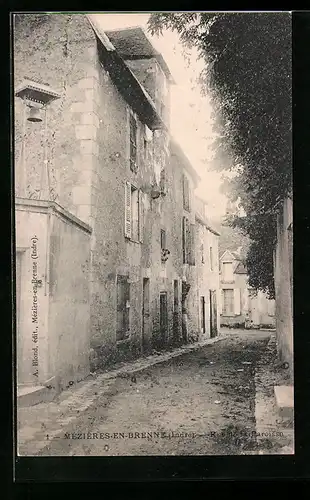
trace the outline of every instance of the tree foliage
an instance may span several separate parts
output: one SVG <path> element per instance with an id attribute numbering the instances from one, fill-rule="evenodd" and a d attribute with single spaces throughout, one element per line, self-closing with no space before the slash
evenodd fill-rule
<path id="1" fill-rule="evenodd" d="M 217 137 L 214 144 L 220 160 L 214 163 L 219 170 L 228 168 L 221 158 L 229 156 L 233 158 L 232 167 L 238 165 L 237 174 L 230 180 L 226 180 L 226 192 L 235 200 L 239 198 L 247 217 L 232 217 L 229 224 L 240 229 L 252 239 L 247 258 L 247 265 L 251 286 L 274 294 L 273 277 L 273 251 L 276 239 L 276 218 L 279 202 L 289 193 L 292 183 L 291 148 L 291 16 L 287 13 L 271 13 L 156 13 L 151 15 L 148 28 L 152 34 L 162 34 L 164 29 L 176 31 L 185 47 L 195 47 L 205 63 L 200 79 L 202 91 L 211 94 L 215 112 Z"/>

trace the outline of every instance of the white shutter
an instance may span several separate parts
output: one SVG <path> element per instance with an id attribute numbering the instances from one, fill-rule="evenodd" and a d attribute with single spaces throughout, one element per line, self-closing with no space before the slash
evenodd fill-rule
<path id="1" fill-rule="evenodd" d="M 240 290 L 239 288 L 235 288 L 234 291 L 234 314 L 236 315 L 240 315 L 241 311 Z"/>
<path id="2" fill-rule="evenodd" d="M 131 238 L 131 185 L 128 181 L 125 184 L 125 237 L 130 238 Z"/>
<path id="3" fill-rule="evenodd" d="M 221 316 L 223 313 L 223 309 L 224 297 L 224 293 L 223 289 L 220 290 L 219 301 L 219 312 Z"/>
<path id="4" fill-rule="evenodd" d="M 139 241 L 142 242 L 143 242 L 143 230 L 144 226 L 143 221 L 143 205 L 142 192 L 143 191 L 139 190 L 138 195 L 138 204 L 139 216 L 138 214 L 139 220 L 138 219 L 139 227 Z"/>

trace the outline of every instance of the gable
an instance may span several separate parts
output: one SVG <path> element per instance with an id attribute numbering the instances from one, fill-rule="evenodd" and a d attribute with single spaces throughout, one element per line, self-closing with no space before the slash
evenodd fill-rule
<path id="1" fill-rule="evenodd" d="M 236 259 L 232 253 L 231 251 L 227 250 L 222 254 L 221 258 L 220 256 L 220 261 L 224 261 L 222 260 L 227 259 L 232 262 L 236 260 Z"/>

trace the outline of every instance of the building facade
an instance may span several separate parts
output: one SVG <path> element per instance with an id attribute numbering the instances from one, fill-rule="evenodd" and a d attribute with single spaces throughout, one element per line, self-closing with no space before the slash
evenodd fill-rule
<path id="1" fill-rule="evenodd" d="M 211 338 L 217 336 L 220 326 L 220 311 L 219 307 L 220 295 L 219 270 L 219 234 L 210 224 L 207 205 L 205 201 L 196 197 L 196 261 L 197 283 L 197 291 L 198 295 L 197 300 L 199 304 L 199 331 L 202 336 Z"/>
<path id="2" fill-rule="evenodd" d="M 227 249 L 220 257 L 220 263 L 221 313 L 221 325 L 245 328 L 275 328 L 275 301 L 267 298 L 266 294 L 260 291 L 256 291 L 251 289 L 248 284 L 248 278 L 246 269 L 238 253 Z"/>
<path id="3" fill-rule="evenodd" d="M 36 385 L 61 389 L 83 378 L 92 370 L 97 370 L 120 359 L 132 359 L 149 351 L 198 339 L 201 334 L 215 336 L 218 326 L 218 283 L 215 278 L 217 266 L 217 235 L 196 219 L 195 190 L 200 179 L 178 144 L 171 139 L 169 131 L 169 92 L 173 79 L 162 56 L 153 48 L 142 29 L 135 28 L 104 33 L 90 16 L 59 14 L 23 14 L 16 19 L 14 33 L 15 134 L 16 253 L 17 361 L 19 383 L 24 386 Z M 198 283 L 197 267 L 198 252 L 196 244 L 198 225 L 202 227 L 206 246 L 213 248 L 214 265 L 203 285 Z M 212 329 L 201 332 L 200 297 L 205 299 L 205 313 L 207 326 L 210 300 L 213 308 Z"/>

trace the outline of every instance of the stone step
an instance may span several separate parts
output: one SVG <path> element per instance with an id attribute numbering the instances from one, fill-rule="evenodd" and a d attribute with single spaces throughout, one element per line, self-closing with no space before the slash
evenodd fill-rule
<path id="1" fill-rule="evenodd" d="M 53 400 L 56 394 L 56 391 L 40 385 L 34 386 L 21 386 L 17 388 L 17 403 L 18 407 L 26 407 L 35 405 L 43 402 L 47 402 Z"/>
<path id="2" fill-rule="evenodd" d="M 292 385 L 282 385 L 280 386 L 275 386 L 274 389 L 275 397 L 277 406 L 281 417 L 289 418 L 293 419 L 294 415 L 294 389 Z"/>

